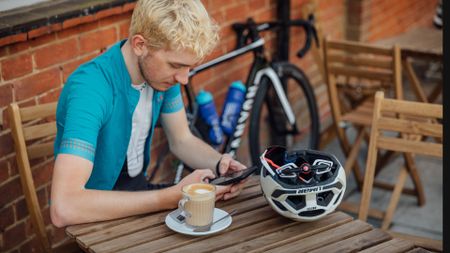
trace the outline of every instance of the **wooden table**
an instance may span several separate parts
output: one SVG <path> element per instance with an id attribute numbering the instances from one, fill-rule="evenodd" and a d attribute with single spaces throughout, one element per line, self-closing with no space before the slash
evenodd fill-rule
<path id="1" fill-rule="evenodd" d="M 261 193 L 258 176 L 250 179 L 246 187 L 238 197 L 228 201 L 217 202 L 217 207 L 227 211 L 237 209 L 238 213 L 233 216 L 233 222 L 228 228 L 221 232 L 207 236 L 198 237 L 182 235 L 172 231 L 164 223 L 165 217 L 170 211 L 155 213 L 109 221 L 71 226 L 66 228 L 66 232 L 70 237 L 75 238 L 80 247 L 87 252 L 250 252 L 346 252 L 363 250 L 363 252 L 428 252 L 423 249 L 415 246 L 413 242 L 401 239 L 394 239 L 387 233 L 359 220 L 355 220 L 350 216 L 342 212 L 335 212 L 317 221 L 305 223 L 296 222 L 281 216 L 271 209 Z"/>
<path id="2" fill-rule="evenodd" d="M 442 92 L 442 84 L 438 85 L 427 95 L 424 91 L 419 79 L 412 66 L 411 62 L 414 60 L 418 60 L 432 62 L 438 62 L 442 65 L 443 57 L 443 31 L 435 28 L 417 28 L 396 36 L 374 42 L 376 44 L 390 46 L 397 44 L 401 48 L 402 62 L 403 68 L 414 92 L 419 101 L 424 102 L 435 102 L 437 98 Z"/>

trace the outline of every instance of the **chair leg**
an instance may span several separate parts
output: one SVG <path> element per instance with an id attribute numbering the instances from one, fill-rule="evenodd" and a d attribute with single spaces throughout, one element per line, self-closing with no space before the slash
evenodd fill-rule
<path id="1" fill-rule="evenodd" d="M 352 150 L 351 151 L 351 146 L 349 141 L 345 133 L 345 129 L 341 128 L 337 129 L 337 136 L 343 152 L 346 158 L 347 157 L 348 158 Z M 347 164 L 345 168 L 346 170 L 346 174 L 351 169 L 353 170 L 357 185 L 358 190 L 361 191 L 362 187 L 363 178 L 360 171 L 361 171 L 359 166 L 357 162 L 351 162 L 352 167 L 348 167 Z"/>
<path id="2" fill-rule="evenodd" d="M 346 174 L 347 176 L 350 172 L 350 170 L 353 170 L 355 177 L 358 182 L 361 180 L 362 182 L 362 177 L 360 173 L 359 169 L 356 168 L 355 163 L 357 163 L 357 160 L 360 148 L 364 135 L 364 130 L 361 128 L 359 128 L 357 137 L 351 148 L 346 160 L 345 166 L 344 166 Z"/>
<path id="3" fill-rule="evenodd" d="M 408 173 L 406 168 L 402 166 L 402 169 L 401 169 L 392 195 L 382 223 L 381 229 L 386 230 L 388 229 L 393 217 L 395 211 L 406 179 Z"/>
<path id="4" fill-rule="evenodd" d="M 425 201 L 425 196 L 423 186 L 420 178 L 418 172 L 413 156 L 409 153 L 404 153 L 404 160 L 405 158 L 407 168 L 412 180 L 416 194 L 418 205 L 421 206 L 425 205 L 426 199 Z"/>

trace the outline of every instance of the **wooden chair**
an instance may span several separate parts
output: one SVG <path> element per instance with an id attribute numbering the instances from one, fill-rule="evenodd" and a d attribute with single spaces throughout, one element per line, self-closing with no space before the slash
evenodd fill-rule
<path id="1" fill-rule="evenodd" d="M 53 154 L 53 143 L 56 130 L 55 116 L 57 102 L 21 108 L 15 103 L 9 104 L 8 111 L 11 123 L 11 131 L 15 146 L 16 156 L 22 187 L 29 213 L 37 238 L 45 252 L 75 252 L 80 251 L 76 244 L 72 242 L 61 245 L 56 248 L 52 248 L 50 240 L 48 236 L 39 204 L 33 179 L 31 170 L 30 161 L 39 158 L 52 158 Z"/>
<path id="2" fill-rule="evenodd" d="M 359 190 L 361 188 L 363 179 L 357 159 L 364 140 L 368 143 L 370 126 L 372 125 L 372 116 L 373 100 L 375 92 L 381 90 L 386 92 L 392 97 L 403 99 L 401 71 L 401 58 L 399 46 L 394 46 L 390 48 L 371 45 L 365 43 L 340 40 L 332 40 L 325 38 L 322 42 L 325 71 L 327 78 L 329 99 L 334 123 L 334 128 L 336 132 L 342 149 L 346 157 L 345 168 L 348 176 L 352 170 Z M 412 176 L 414 184 L 414 189 L 404 189 L 405 193 L 417 196 L 419 206 L 424 204 L 424 196 L 422 184 L 415 168 L 411 168 L 409 172 Z M 356 204 L 344 201 L 339 207 L 344 210 L 357 213 L 359 208 Z M 377 167 L 377 173 L 393 156 L 395 152 L 386 152 Z M 384 214 L 382 210 L 371 209 L 370 215 L 380 219 Z M 394 186 L 376 181 L 375 186 L 392 191 Z M 349 128 L 353 128 L 357 134 L 354 142 L 349 141 Z"/>
<path id="3" fill-rule="evenodd" d="M 381 229 L 388 229 L 391 222 L 401 194 L 404 187 L 406 178 L 408 174 L 408 167 L 415 166 L 413 154 L 418 154 L 443 158 L 443 146 L 441 142 L 436 142 L 436 139 L 442 140 L 443 132 L 443 126 L 441 122 L 443 115 L 443 109 L 442 105 L 385 98 L 383 92 L 377 92 L 375 96 L 375 100 L 367 163 L 364 179 L 362 194 L 359 210 L 358 218 L 364 221 L 367 219 L 374 179 L 377 160 L 377 155 L 380 150 L 389 150 L 403 153 L 404 162 L 405 166 L 401 168 L 386 212 L 383 218 Z M 412 240 L 422 244 L 421 246 L 434 250 L 442 251 L 442 242 L 433 240 L 411 237 Z M 398 233 L 392 232 L 393 236 L 406 238 L 406 236 Z"/>

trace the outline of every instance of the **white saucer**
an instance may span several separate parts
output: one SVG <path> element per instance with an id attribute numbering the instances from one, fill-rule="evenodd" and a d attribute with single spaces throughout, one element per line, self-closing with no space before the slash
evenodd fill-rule
<path id="1" fill-rule="evenodd" d="M 188 226 L 184 222 L 180 224 L 180 223 L 173 218 L 169 213 L 165 218 L 165 222 L 168 227 L 172 230 L 179 233 L 183 234 L 196 236 L 207 235 L 215 233 L 223 230 L 230 226 L 232 222 L 232 217 L 230 216 L 222 220 L 211 226 L 211 228 L 209 231 L 201 232 L 194 232 L 192 227 Z M 213 221 L 217 220 L 223 217 L 228 214 L 226 211 L 216 208 L 215 207 L 214 212 Z M 172 212 L 178 212 L 178 210 L 176 210 Z"/>

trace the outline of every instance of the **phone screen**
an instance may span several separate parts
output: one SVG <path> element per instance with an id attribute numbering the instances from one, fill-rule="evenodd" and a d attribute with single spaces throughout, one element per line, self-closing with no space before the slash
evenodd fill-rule
<path id="1" fill-rule="evenodd" d="M 230 174 L 227 174 L 212 180 L 210 183 L 212 184 L 219 185 L 226 185 L 230 184 L 237 183 L 247 177 L 256 170 L 257 166 L 253 166 L 243 170 L 234 172 Z"/>

